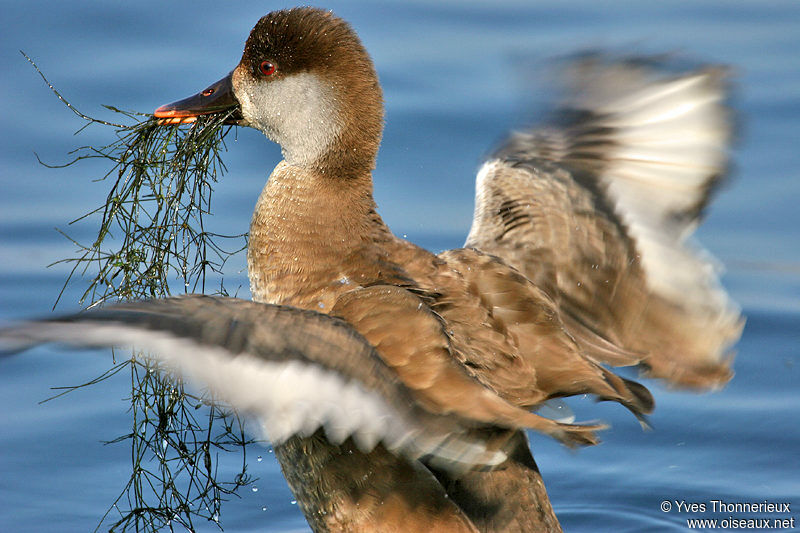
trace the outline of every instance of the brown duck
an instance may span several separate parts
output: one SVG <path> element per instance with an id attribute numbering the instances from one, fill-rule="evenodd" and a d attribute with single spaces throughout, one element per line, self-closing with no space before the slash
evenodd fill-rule
<path id="1" fill-rule="evenodd" d="M 236 407 L 256 415 L 272 441 L 286 477 L 314 531 L 560 531 L 523 430 L 533 429 L 571 445 L 595 444 L 598 426 L 575 425 L 531 413 L 550 399 L 585 394 L 622 404 L 643 421 L 654 405 L 646 387 L 613 374 L 607 366 L 638 365 L 645 374 L 682 387 L 705 388 L 724 385 L 731 377 L 729 348 L 739 337 L 743 320 L 717 281 L 714 268 L 702 250 L 686 243 L 715 187 L 725 175 L 730 127 L 722 68 L 665 73 L 656 61 L 585 55 L 569 66 L 566 98 L 543 128 L 514 134 L 478 170 L 475 217 L 465 247 L 436 255 L 393 235 L 377 214 L 371 182 L 383 126 L 382 93 L 372 62 L 350 25 L 328 12 L 308 7 L 267 14 L 253 28 L 239 64 L 229 75 L 196 96 L 156 109 L 156 116 L 173 122 L 235 108 L 237 124 L 257 128 L 282 147 L 283 156 L 259 197 L 251 223 L 248 260 L 253 301 L 195 296 L 121 305 L 49 321 L 24 323 L 1 333 L 6 350 L 49 341 L 89 345 L 132 345 L 149 350 L 211 386 Z"/>

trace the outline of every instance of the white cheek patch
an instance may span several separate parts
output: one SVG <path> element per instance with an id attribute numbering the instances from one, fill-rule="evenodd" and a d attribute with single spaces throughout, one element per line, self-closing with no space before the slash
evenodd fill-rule
<path id="1" fill-rule="evenodd" d="M 249 125 L 263 131 L 268 138 L 281 145 L 285 160 L 290 164 L 303 166 L 312 163 L 325 153 L 342 129 L 342 125 L 333 87 L 315 74 L 305 72 L 271 80 L 255 80 L 237 70 L 234 74 L 235 94 L 240 103 L 242 114 Z"/>

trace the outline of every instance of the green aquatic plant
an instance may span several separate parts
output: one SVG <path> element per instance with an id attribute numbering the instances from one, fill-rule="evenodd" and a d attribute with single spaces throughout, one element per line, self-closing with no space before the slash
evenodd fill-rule
<path id="1" fill-rule="evenodd" d="M 106 160 L 110 169 L 96 181 L 109 186 L 105 203 L 72 221 L 97 222 L 97 233 L 93 243 L 81 243 L 62 232 L 78 248 L 75 256 L 56 262 L 72 266 L 56 305 L 69 284 L 86 283 L 79 303 L 88 308 L 112 301 L 164 297 L 177 292 L 208 292 L 207 279 L 213 272 L 221 281 L 211 293 L 226 294 L 221 271 L 229 258 L 246 247 L 246 235 L 226 236 L 207 231 L 203 218 L 210 214 L 213 185 L 226 171 L 220 155 L 231 127 L 226 124 L 232 112 L 205 115 L 190 123 L 169 124 L 148 114 L 126 112 L 111 106 L 104 106 L 129 124 L 116 123 L 94 118 L 78 111 L 50 83 L 33 61 L 23 53 L 55 95 L 84 122 L 78 133 L 93 125 L 112 129 L 115 141 L 100 147 L 82 146 L 70 153 L 72 159 L 65 164 L 47 167 L 73 166 L 88 159 Z M 147 357 L 133 353 L 100 376 L 81 385 L 61 388 L 61 394 L 96 383 L 129 367 L 131 378 L 130 408 L 132 431 L 109 442 L 130 442 L 132 465 L 131 478 L 96 526 L 114 531 L 158 531 L 179 524 L 194 531 L 193 520 L 200 518 L 219 524 L 221 501 L 252 481 L 247 473 L 246 448 L 250 442 L 245 435 L 241 419 L 214 404 L 208 395 L 193 395 L 184 390 L 183 385 Z M 219 480 L 217 466 L 221 453 L 236 451 L 241 455 L 241 471 L 230 480 Z"/>

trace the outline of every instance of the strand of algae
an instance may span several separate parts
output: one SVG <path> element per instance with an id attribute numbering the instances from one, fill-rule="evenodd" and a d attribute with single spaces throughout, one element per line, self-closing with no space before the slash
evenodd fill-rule
<path id="1" fill-rule="evenodd" d="M 77 248 L 76 255 L 57 262 L 73 266 L 56 300 L 57 305 L 69 283 L 87 283 L 79 302 L 88 308 L 112 301 L 164 297 L 172 294 L 174 285 L 182 292 L 207 292 L 207 277 L 211 272 L 220 276 L 227 259 L 246 247 L 246 235 L 223 236 L 206 230 L 204 217 L 210 215 L 213 185 L 226 169 L 221 157 L 230 128 L 225 125 L 232 112 L 202 116 L 190 124 L 165 124 L 151 115 L 124 111 L 112 106 L 104 106 L 129 124 L 100 120 L 80 112 L 54 88 L 30 57 L 22 53 L 57 97 L 85 123 L 76 133 L 94 125 L 112 129 L 116 140 L 102 147 L 82 146 L 69 153 L 73 158 L 65 164 L 44 166 L 63 167 L 98 158 L 109 162 L 110 170 L 96 181 L 111 184 L 104 204 L 70 222 L 98 220 L 96 239 L 90 243 L 81 243 L 62 232 Z M 250 442 L 245 435 L 241 419 L 214 404 L 208 395 L 193 395 L 184 391 L 182 383 L 163 372 L 154 361 L 134 353 L 100 376 L 81 385 L 63 388 L 57 396 L 101 381 L 129 366 L 131 378 L 130 410 L 133 430 L 108 443 L 130 441 L 132 468 L 130 479 L 100 521 L 95 531 L 109 527 L 109 531 L 149 531 L 172 530 L 176 523 L 193 532 L 195 518 L 219 524 L 222 501 L 253 481 L 247 473 L 246 447 Z M 241 453 L 241 468 L 231 481 L 217 480 L 220 454 Z M 222 280 L 216 293 L 226 294 Z M 224 243 L 234 243 L 230 250 Z"/>

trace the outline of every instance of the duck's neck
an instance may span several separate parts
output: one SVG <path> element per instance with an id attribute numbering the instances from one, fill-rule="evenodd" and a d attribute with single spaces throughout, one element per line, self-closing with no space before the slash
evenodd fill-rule
<path id="1" fill-rule="evenodd" d="M 251 223 L 248 253 L 248 266 L 252 297 L 256 301 L 285 304 L 325 311 L 332 305 L 337 286 L 344 290 L 351 281 L 349 274 L 352 270 L 346 263 L 378 233 L 389 232 L 375 214 L 371 176 L 369 169 L 344 175 L 319 169 L 291 165 L 283 161 L 275 168 L 258 199 Z"/>

